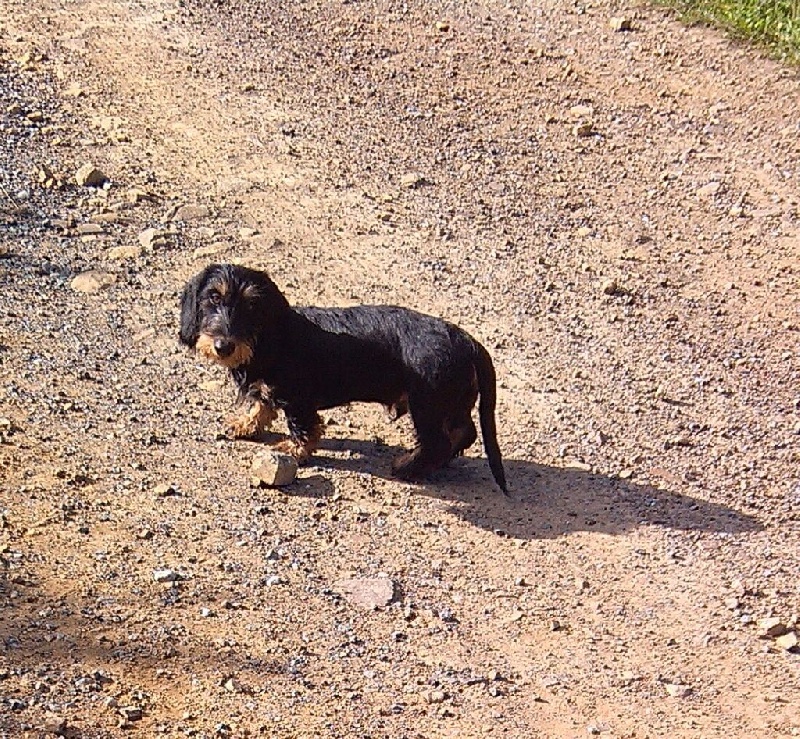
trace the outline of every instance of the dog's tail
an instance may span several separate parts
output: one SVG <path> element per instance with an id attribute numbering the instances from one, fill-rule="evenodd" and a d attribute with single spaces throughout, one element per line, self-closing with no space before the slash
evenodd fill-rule
<path id="1" fill-rule="evenodd" d="M 507 486 L 500 448 L 498 444 L 495 417 L 496 393 L 496 374 L 492 360 L 487 350 L 478 342 L 474 341 L 476 354 L 475 363 L 480 398 L 479 403 L 479 418 L 484 446 L 491 471 L 500 489 L 507 495 Z"/>

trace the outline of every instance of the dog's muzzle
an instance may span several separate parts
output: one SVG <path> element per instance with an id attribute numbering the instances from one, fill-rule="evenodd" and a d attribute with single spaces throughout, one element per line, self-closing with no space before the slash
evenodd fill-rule
<path id="1" fill-rule="evenodd" d="M 248 343 L 225 337 L 215 336 L 208 334 L 201 334 L 196 344 L 196 351 L 208 359 L 229 369 L 233 369 L 249 362 L 253 356 L 253 348 Z"/>

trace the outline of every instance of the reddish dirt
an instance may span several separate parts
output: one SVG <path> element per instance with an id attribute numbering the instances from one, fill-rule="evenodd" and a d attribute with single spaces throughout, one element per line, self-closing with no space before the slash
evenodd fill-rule
<path id="1" fill-rule="evenodd" d="M 800 304 L 798 300 L 800 115 L 799 74 L 707 29 L 683 27 L 659 9 L 604 2 L 356 2 L 0 0 L 0 88 L 3 92 L 0 186 L 0 736 L 395 737 L 775 737 L 800 735 L 800 655 L 763 631 L 765 617 L 800 635 Z M 220 438 L 234 393 L 223 373 L 177 347 L 177 300 L 185 279 L 214 259 L 267 268 L 293 303 L 329 305 L 395 302 L 459 323 L 491 349 L 499 376 L 498 424 L 512 496 L 495 489 L 480 445 L 424 485 L 402 484 L 389 476 L 391 458 L 412 441 L 408 423 L 388 424 L 380 407 L 356 406 L 328 412 L 324 446 L 294 484 L 280 491 L 250 487 L 248 470 L 258 444 Z M 381 575 L 395 582 L 395 602 L 373 611 L 351 603 L 337 580 Z M 109 176 L 105 188 L 79 187 L 73 174 L 89 162 Z M 114 282 L 89 293 L 74 290 L 72 278 L 91 269 Z M 609 19 L 625 14 L 633 30 L 615 33 Z M 186 579 L 157 583 L 154 572 L 169 568 Z M 161 235 L 140 245 L 147 227 Z"/>

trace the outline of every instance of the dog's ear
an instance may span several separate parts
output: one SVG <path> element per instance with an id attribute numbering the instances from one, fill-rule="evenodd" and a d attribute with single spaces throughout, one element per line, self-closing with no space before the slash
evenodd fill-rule
<path id="1" fill-rule="evenodd" d="M 263 317 L 268 316 L 274 317 L 279 314 L 289 309 L 289 303 L 266 271 L 249 270 L 249 278 L 256 289 L 254 292 L 260 308 Z"/>
<path id="2" fill-rule="evenodd" d="M 209 276 L 218 265 L 211 265 L 187 282 L 184 288 L 181 299 L 181 312 L 179 336 L 181 343 L 191 347 L 195 346 L 199 337 L 200 325 L 199 295 Z"/>

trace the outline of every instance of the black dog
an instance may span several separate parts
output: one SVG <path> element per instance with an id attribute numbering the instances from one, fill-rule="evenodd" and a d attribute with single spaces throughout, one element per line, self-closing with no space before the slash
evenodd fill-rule
<path id="1" fill-rule="evenodd" d="M 472 445 L 478 436 L 470 414 L 480 393 L 479 418 L 489 464 L 496 482 L 505 493 L 507 488 L 495 427 L 496 377 L 490 356 L 482 345 L 459 328 L 442 320 L 395 306 L 363 306 L 348 308 L 292 307 L 266 273 L 235 265 L 211 265 L 188 282 L 182 295 L 180 341 L 229 370 L 237 385 L 243 412 L 229 425 L 233 436 L 253 437 L 271 424 L 278 408 L 284 410 L 291 438 L 277 446 L 302 462 L 308 459 L 320 441 L 322 425 L 317 411 L 358 401 L 383 403 L 396 419 L 410 411 L 419 441 L 415 449 L 396 460 L 392 472 L 401 479 L 416 480 L 441 467 Z"/>

